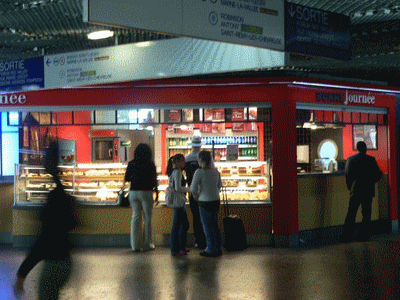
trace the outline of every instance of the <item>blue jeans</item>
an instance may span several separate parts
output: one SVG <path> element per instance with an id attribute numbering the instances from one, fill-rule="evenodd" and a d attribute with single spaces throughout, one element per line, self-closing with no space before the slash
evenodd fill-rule
<path id="1" fill-rule="evenodd" d="M 219 226 L 218 219 L 219 209 L 207 209 L 203 207 L 200 207 L 200 214 L 206 238 L 207 246 L 205 252 L 214 254 L 217 253 L 222 252 L 222 235 Z"/>
<path id="2" fill-rule="evenodd" d="M 189 228 L 189 224 L 187 216 L 185 207 L 180 208 L 173 208 L 173 222 L 171 230 L 170 239 L 171 254 L 175 255 L 181 251 L 186 250 L 187 242 L 187 232 Z"/>
<path id="3" fill-rule="evenodd" d="M 131 245 L 132 250 L 138 250 L 141 248 L 142 230 L 142 213 L 144 217 L 144 235 L 142 247 L 145 249 L 149 248 L 152 243 L 152 223 L 153 197 L 153 191 L 138 191 L 136 190 L 129 193 L 129 198 L 130 204 L 132 208 L 132 216 L 130 237 Z"/>

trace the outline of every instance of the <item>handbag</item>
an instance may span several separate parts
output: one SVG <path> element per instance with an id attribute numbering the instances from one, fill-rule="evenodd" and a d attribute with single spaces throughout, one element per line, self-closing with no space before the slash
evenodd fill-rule
<path id="1" fill-rule="evenodd" d="M 170 177 L 169 184 L 169 185 L 166 190 L 165 200 L 166 206 L 170 207 L 171 208 L 179 208 L 184 207 L 186 201 L 186 197 L 181 193 L 175 190 L 175 189 L 171 184 L 172 181 Z"/>
<path id="2" fill-rule="evenodd" d="M 129 191 L 126 193 L 122 188 L 118 193 L 117 201 L 118 201 L 119 206 L 124 207 L 128 207 L 130 206 L 129 197 Z"/>

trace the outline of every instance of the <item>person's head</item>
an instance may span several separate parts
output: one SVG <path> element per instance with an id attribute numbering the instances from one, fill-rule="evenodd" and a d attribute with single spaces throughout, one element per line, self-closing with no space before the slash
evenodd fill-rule
<path id="1" fill-rule="evenodd" d="M 170 157 L 168 161 L 167 168 L 167 174 L 169 177 L 172 173 L 174 169 L 182 169 L 184 168 L 186 163 L 185 156 L 182 154 L 177 154 L 175 155 Z"/>
<path id="2" fill-rule="evenodd" d="M 357 141 L 356 147 L 359 152 L 365 154 L 367 151 L 367 147 L 365 142 L 363 141 L 359 141 L 358 143 Z"/>
<path id="3" fill-rule="evenodd" d="M 46 149 L 44 158 L 44 162 L 43 162 L 46 172 L 56 177 L 59 173 L 58 163 L 59 151 L 58 142 L 56 141 L 51 141 L 49 147 Z"/>
<path id="4" fill-rule="evenodd" d="M 144 143 L 140 143 L 136 148 L 134 152 L 134 160 L 147 161 L 151 160 L 152 158 L 152 153 L 151 149 L 149 145 Z"/>
<path id="5" fill-rule="evenodd" d="M 193 150 L 200 150 L 201 146 L 202 146 L 201 137 L 199 136 L 193 136 L 191 143 L 191 146 Z"/>
<path id="6" fill-rule="evenodd" d="M 214 167 L 214 163 L 210 152 L 208 151 L 200 151 L 200 153 L 198 155 L 198 162 L 200 167 L 204 169 L 212 168 Z"/>

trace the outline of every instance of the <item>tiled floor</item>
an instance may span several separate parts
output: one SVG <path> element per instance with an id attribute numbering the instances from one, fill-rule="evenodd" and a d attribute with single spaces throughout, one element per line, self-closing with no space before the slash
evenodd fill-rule
<path id="1" fill-rule="evenodd" d="M 62 292 L 61 299 L 91 299 L 95 300 L 108 299 L 156 300 L 215 299 L 323 299 L 400 299 L 400 286 L 399 282 L 400 268 L 400 236 L 393 235 L 384 237 L 379 237 L 368 243 L 357 243 L 343 244 L 314 249 L 298 249 L 250 248 L 244 251 L 235 253 L 226 253 L 220 258 L 206 258 L 199 256 L 199 250 L 192 250 L 186 258 L 172 258 L 168 248 L 159 247 L 154 251 L 142 253 L 132 253 L 126 248 L 78 249 L 73 251 L 74 267 L 72 276 Z M 12 284 L 17 268 L 27 252 L 3 247 L 0 251 L 0 299 L 16 299 L 12 294 Z M 38 265 L 29 275 L 26 282 L 25 299 L 36 300 L 38 277 L 41 265 Z"/>

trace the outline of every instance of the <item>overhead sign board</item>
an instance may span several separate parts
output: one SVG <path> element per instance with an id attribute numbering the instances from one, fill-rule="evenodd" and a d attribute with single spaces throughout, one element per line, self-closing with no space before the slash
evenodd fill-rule
<path id="1" fill-rule="evenodd" d="M 0 62 L 0 91 L 12 91 L 31 90 L 35 90 L 44 87 L 44 78 L 43 61 L 43 57 L 37 57 L 35 58 L 25 59 Z"/>
<path id="2" fill-rule="evenodd" d="M 152 0 L 138 1 L 116 0 L 83 0 L 83 20 L 88 22 L 113 25 L 166 33 L 180 35 L 182 31 L 182 0 Z"/>
<path id="3" fill-rule="evenodd" d="M 53 88 L 77 86 L 155 78 L 184 76 L 241 70 L 284 65 L 284 53 L 270 50 L 231 44 L 185 38 L 177 38 L 158 41 L 122 45 L 56 55 L 44 56 L 45 88 Z M 203 53 L 213 53 L 209 56 Z"/>
<path id="4" fill-rule="evenodd" d="M 84 21 L 95 23 L 134 28 L 165 33 L 175 35 L 184 36 L 254 46 L 284 51 L 284 0 L 159 0 L 137 1 L 115 0 L 111 1 L 97 0 L 84 0 Z"/>
<path id="5" fill-rule="evenodd" d="M 254 0 L 250 1 L 214 0 L 201 1 L 197 0 L 183 0 L 183 30 L 182 35 L 192 37 L 260 47 L 277 50 L 284 50 L 284 2 L 280 0 Z"/>
<path id="6" fill-rule="evenodd" d="M 340 14 L 325 11 L 308 7 L 293 3 L 285 2 L 285 41 L 286 39 L 285 51 L 289 52 L 346 60 L 351 60 L 351 52 L 350 17 Z"/>

